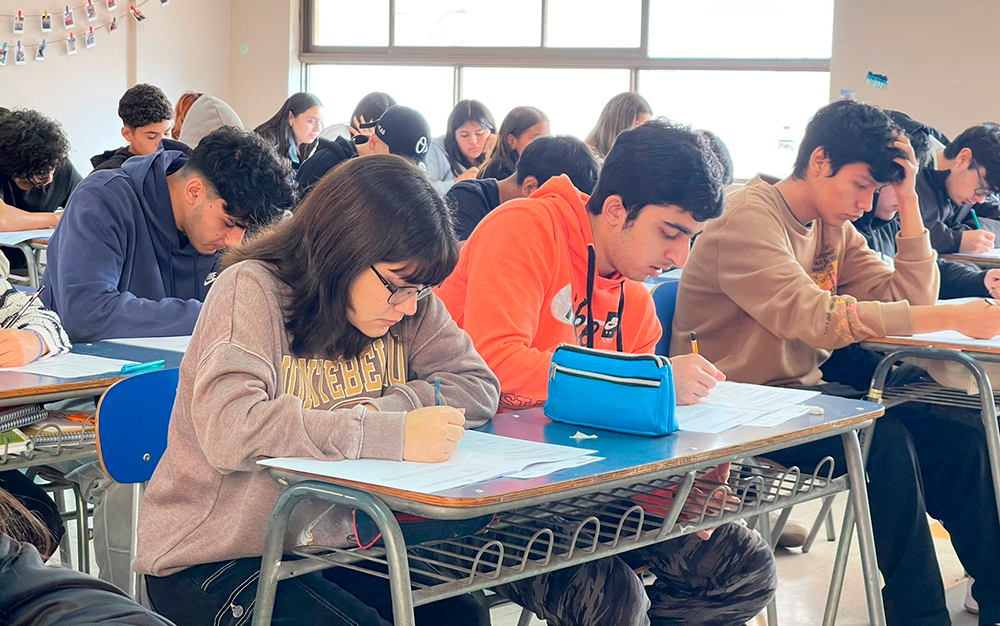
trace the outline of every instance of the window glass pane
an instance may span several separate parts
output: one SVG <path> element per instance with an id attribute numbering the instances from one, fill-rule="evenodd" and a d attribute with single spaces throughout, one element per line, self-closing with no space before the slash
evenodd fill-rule
<path id="1" fill-rule="evenodd" d="M 547 47 L 638 48 L 641 42 L 641 0 L 618 0 L 612 3 L 605 0 L 548 0 Z"/>
<path id="2" fill-rule="evenodd" d="M 596 123 L 601 110 L 611 97 L 629 89 L 629 70 L 622 69 L 493 68 L 464 68 L 463 73 L 463 97 L 480 100 L 491 110 L 499 127 L 505 115 L 516 106 L 529 105 L 541 109 L 550 119 L 550 126 L 552 134 L 569 134 L 583 139 Z"/>
<path id="3" fill-rule="evenodd" d="M 454 70 L 450 67 L 337 65 L 310 65 L 308 90 L 321 98 L 326 110 L 325 125 L 330 125 L 349 122 L 349 118 L 362 97 L 373 91 L 384 91 L 393 97 L 398 103 L 418 110 L 424 115 L 435 135 L 444 133 L 447 117 L 452 107 Z"/>
<path id="4" fill-rule="evenodd" d="M 711 2 L 692 2 L 688 0 L 650 0 L 649 56 L 668 58 L 825 58 L 831 57 L 833 10 L 833 0 L 715 0 Z"/>
<path id="5" fill-rule="evenodd" d="M 541 0 L 395 0 L 395 46 L 447 46 L 512 47 L 541 46 Z"/>
<path id="6" fill-rule="evenodd" d="M 364 16 L 358 16 L 359 3 L 349 0 L 313 0 L 314 11 L 313 34 L 313 44 L 319 46 L 345 46 L 376 47 L 389 45 L 389 0 L 367 0 L 364 4 Z"/>
<path id="7" fill-rule="evenodd" d="M 829 72 L 702 71 L 641 71 L 639 77 L 639 90 L 649 101 L 655 113 L 703 129 L 710 130 L 720 137 L 730 150 L 734 163 L 735 176 L 740 179 L 749 179 L 761 172 L 783 177 L 790 174 L 805 126 L 815 111 L 829 101 Z"/>

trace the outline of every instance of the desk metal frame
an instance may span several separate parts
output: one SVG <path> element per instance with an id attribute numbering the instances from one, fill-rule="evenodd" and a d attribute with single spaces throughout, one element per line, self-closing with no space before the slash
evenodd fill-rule
<path id="1" fill-rule="evenodd" d="M 1 246 L 21 250 L 26 259 L 28 284 L 32 287 L 37 289 L 40 285 L 43 269 L 41 262 L 41 252 L 47 249 L 48 243 L 48 239 L 33 239 L 15 244 Z"/>
<path id="2" fill-rule="evenodd" d="M 279 482 L 288 486 L 276 503 L 269 521 L 252 623 L 256 626 L 271 624 L 277 582 L 335 566 L 347 567 L 388 579 L 391 591 L 394 622 L 397 626 L 413 626 L 415 606 L 545 573 L 653 544 L 743 518 L 764 515 L 768 512 L 847 490 L 856 511 L 869 613 L 872 624 L 883 626 L 885 622 L 864 473 L 864 454 L 857 431 L 870 431 L 875 421 L 867 420 L 777 444 L 761 446 L 749 452 L 754 456 L 840 434 L 846 451 L 847 473 L 834 479 L 833 458 L 823 459 L 810 475 L 795 467 L 785 470 L 734 463 L 730 485 L 741 498 L 741 505 L 724 510 L 709 511 L 709 500 L 726 489 L 719 484 L 708 498 L 692 494 L 694 481 L 719 463 L 746 458 L 749 454 L 715 458 L 655 472 L 562 490 L 554 493 L 481 506 L 458 508 L 424 504 L 398 496 L 377 496 L 362 489 L 319 480 L 280 470 L 270 470 Z M 299 559 L 283 560 L 283 545 L 289 520 L 295 505 L 309 498 L 360 510 L 369 515 L 383 535 L 384 546 L 364 550 L 312 546 L 292 551 Z M 464 519 L 489 514 L 504 514 L 483 533 L 454 540 L 433 541 L 407 547 L 393 511 L 437 519 Z M 632 494 L 671 488 L 675 495 L 648 511 L 631 500 Z M 686 504 L 702 511 L 692 519 L 679 517 Z M 549 524 L 554 515 L 573 523 Z M 844 549 L 842 569 L 846 568 L 847 553 Z"/>

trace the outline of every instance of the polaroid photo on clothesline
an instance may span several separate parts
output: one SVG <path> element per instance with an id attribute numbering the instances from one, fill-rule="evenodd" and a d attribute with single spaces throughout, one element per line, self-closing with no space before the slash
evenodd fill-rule
<path id="1" fill-rule="evenodd" d="M 5 67 L 7 63 L 8 49 L 8 45 L 5 41 L 0 48 L 0 67 Z"/>
<path id="2" fill-rule="evenodd" d="M 130 6 L 130 11 L 133 16 L 137 22 L 141 22 L 146 18 L 142 12 L 137 8 L 133 5 L 134 6 Z"/>
<path id="3" fill-rule="evenodd" d="M 75 21 L 72 9 L 67 5 L 65 8 L 63 16 L 64 25 L 66 29 L 70 29 L 75 25 Z"/>
<path id="4" fill-rule="evenodd" d="M 52 16 L 47 12 L 49 11 L 44 11 L 41 17 L 41 32 L 52 32 Z"/>
<path id="5" fill-rule="evenodd" d="M 69 37 L 66 39 L 67 55 L 70 56 L 77 54 L 77 39 L 73 33 L 70 33 Z"/>
<path id="6" fill-rule="evenodd" d="M 118 30 L 119 26 L 117 19 L 117 17 L 113 17 L 111 21 L 108 26 L 108 32 L 113 33 Z"/>
<path id="7" fill-rule="evenodd" d="M 24 17 L 22 11 L 18 11 L 17 16 L 14 17 L 13 24 L 13 34 L 24 34 Z"/>
<path id="8" fill-rule="evenodd" d="M 26 54 L 25 50 L 21 41 L 18 41 L 15 51 L 15 65 L 24 65 L 26 62 Z"/>
<path id="9" fill-rule="evenodd" d="M 93 27 L 90 28 L 85 37 L 85 48 L 90 49 L 96 46 L 96 36 Z"/>
<path id="10" fill-rule="evenodd" d="M 44 37 L 41 42 L 37 47 L 35 58 L 35 62 L 44 62 L 47 45 L 48 45 Z"/>
<path id="11" fill-rule="evenodd" d="M 88 0 L 88 3 L 85 8 L 87 19 L 89 21 L 94 21 L 98 18 L 96 6 L 93 4 L 93 0 Z"/>

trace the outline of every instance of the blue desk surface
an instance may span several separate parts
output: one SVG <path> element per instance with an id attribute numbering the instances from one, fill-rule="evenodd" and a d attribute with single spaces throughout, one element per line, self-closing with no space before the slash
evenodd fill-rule
<path id="1" fill-rule="evenodd" d="M 560 424 L 547 419 L 540 408 L 500 414 L 480 430 L 508 437 L 596 450 L 606 460 L 532 479 L 501 478 L 430 495 L 309 475 L 304 475 L 325 482 L 338 482 L 378 494 L 396 508 L 400 503 L 410 502 L 456 508 L 477 507 L 526 499 L 555 492 L 564 493 L 579 488 L 628 480 L 639 482 L 656 473 L 669 474 L 671 469 L 696 464 L 711 465 L 790 446 L 798 443 L 846 432 L 884 413 L 883 406 L 873 403 L 830 396 L 819 396 L 809 400 L 808 405 L 824 407 L 823 415 L 806 414 L 773 428 L 740 427 L 716 434 L 681 432 L 658 438 L 642 437 Z M 578 430 L 598 435 L 597 439 L 571 439 Z M 280 469 L 279 474 L 294 474 Z M 815 468 L 802 468 L 811 472 Z"/>
<path id="2" fill-rule="evenodd" d="M 0 375 L 0 406 L 51 399 L 55 396 L 62 397 L 83 397 L 100 394 L 109 386 L 125 377 L 117 373 L 111 373 L 79 378 L 57 378 L 20 372 L 2 371 Z M 179 368 L 183 355 L 180 353 L 102 342 L 75 344 L 72 351 L 76 353 L 143 362 L 161 359 L 166 360 L 166 368 Z"/>

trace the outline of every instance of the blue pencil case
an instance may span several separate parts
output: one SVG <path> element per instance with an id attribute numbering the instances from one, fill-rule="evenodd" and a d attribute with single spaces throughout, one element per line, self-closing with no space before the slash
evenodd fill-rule
<path id="1" fill-rule="evenodd" d="M 551 360 L 547 399 L 544 409 L 545 415 L 554 421 L 580 426 L 646 436 L 662 436 L 675 432 L 678 428 L 675 415 L 675 398 L 671 363 L 667 357 L 653 354 L 630 354 L 562 344 L 555 351 Z"/>

